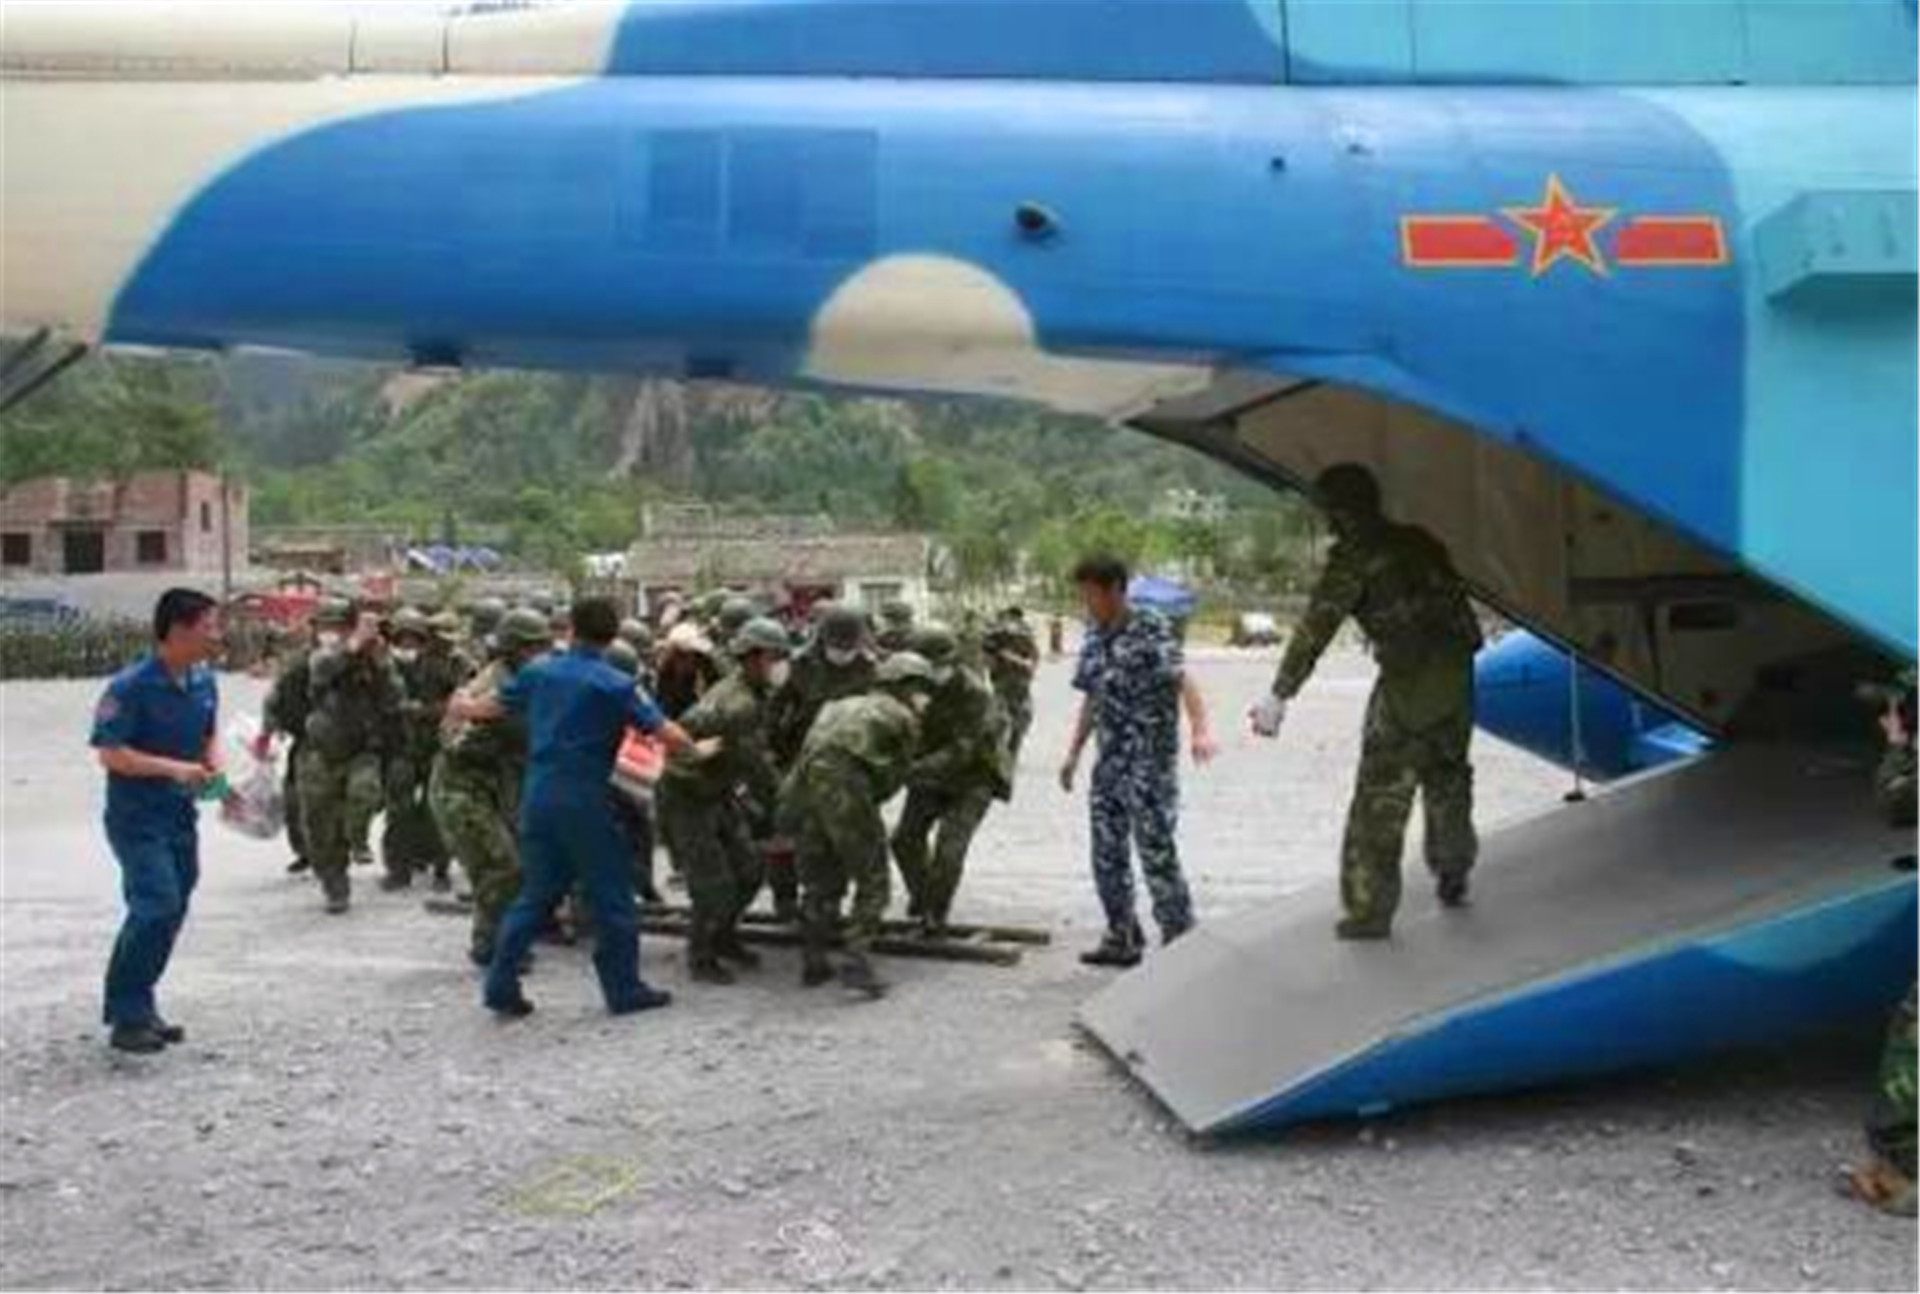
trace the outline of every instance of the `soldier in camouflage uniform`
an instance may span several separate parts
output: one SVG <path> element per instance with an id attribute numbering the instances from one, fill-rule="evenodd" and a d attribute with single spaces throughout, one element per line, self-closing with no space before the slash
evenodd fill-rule
<path id="1" fill-rule="evenodd" d="M 1864 1127 L 1872 1155 L 1869 1161 L 1848 1174 L 1851 1190 L 1862 1199 L 1887 1212 L 1912 1218 L 1916 1210 L 1916 1102 L 1920 1087 L 1916 1074 L 1916 990 L 1912 985 L 1890 1024 L 1878 1071 L 1874 1101 Z M 1873 780 L 1877 803 L 1889 825 L 1910 832 L 1915 824 L 1920 779 L 1916 776 L 1914 676 L 1910 670 L 1887 696 L 1881 723 L 1886 746 Z M 1910 852 L 1899 861 L 1910 870 L 1913 858 Z"/>
<path id="2" fill-rule="evenodd" d="M 736 594 L 727 596 L 721 603 L 712 623 L 712 640 L 716 645 L 715 662 L 722 677 L 732 674 L 739 664 L 730 648 L 746 624 L 756 617 L 756 608 L 752 599 Z"/>
<path id="3" fill-rule="evenodd" d="M 467 636 L 469 642 L 480 648 L 497 632 L 508 611 L 506 604 L 501 599 L 489 597 L 480 599 L 467 607 Z"/>
<path id="4" fill-rule="evenodd" d="M 1345 915 L 1335 929 L 1341 939 L 1388 938 L 1400 896 L 1404 832 L 1417 790 L 1425 803 L 1425 854 L 1443 906 L 1463 906 L 1478 848 L 1472 817 L 1473 774 L 1468 755 L 1473 723 L 1473 658 L 1482 642 L 1477 622 L 1444 545 L 1422 529 L 1392 523 L 1382 515 L 1377 481 L 1365 467 L 1347 464 L 1328 469 L 1316 482 L 1314 497 L 1327 516 L 1336 539 L 1302 620 L 1292 635 L 1269 696 L 1255 706 L 1251 717 L 1257 734 L 1277 737 L 1287 702 L 1298 693 L 1343 621 L 1352 616 L 1366 633 L 1380 670 L 1365 719 L 1362 753 L 1342 848 L 1341 875 Z"/>
<path id="5" fill-rule="evenodd" d="M 719 738 L 719 753 L 704 759 L 685 752 L 669 758 L 657 786 L 657 809 L 662 835 L 686 880 L 691 906 L 688 951 L 690 974 L 695 981 L 725 985 L 735 981 L 722 959 L 751 968 L 760 960 L 739 938 L 738 924 L 760 889 L 764 872 L 759 842 L 771 836 L 779 784 L 768 746 L 769 701 L 784 681 L 789 651 L 786 631 L 769 619 L 749 619 L 729 646 L 737 668 L 680 718 L 681 726 L 695 739 Z"/>
<path id="6" fill-rule="evenodd" d="M 909 915 L 918 918 L 929 937 L 943 934 L 963 873 L 971 842 L 993 801 L 1011 794 L 1011 782 L 1006 743 L 1008 721 L 988 682 L 961 661 L 958 636 L 945 626 L 931 623 L 915 633 L 912 649 L 932 667 L 935 687 L 921 725 L 920 744 L 907 779 L 907 799 L 889 843 L 909 895 Z"/>
<path id="7" fill-rule="evenodd" d="M 635 676 L 639 686 L 650 694 L 655 691 L 657 682 L 655 670 L 655 642 L 653 633 L 644 622 L 633 618 L 622 620 L 619 632 L 619 641 L 632 650 L 636 660 Z"/>
<path id="8" fill-rule="evenodd" d="M 469 957 L 482 968 L 491 961 L 498 924 L 519 888 L 516 816 L 521 782 L 525 769 L 527 738 L 524 720 L 507 712 L 486 721 L 458 720 L 450 724 L 434 763 L 428 798 L 441 838 L 465 872 L 474 898 Z M 497 698 L 501 686 L 529 660 L 545 653 L 551 644 L 547 618 L 529 610 L 515 610 L 504 617 L 495 630 L 496 655 L 461 692 L 482 701 Z"/>
<path id="9" fill-rule="evenodd" d="M 314 643 L 297 651 L 284 662 L 263 705 L 263 722 L 255 753 L 261 759 L 267 758 L 274 736 L 283 734 L 291 738 L 283 784 L 288 841 L 294 857 L 287 870 L 294 875 L 311 869 L 300 799 L 298 770 L 305 745 L 305 728 L 311 710 L 309 666 L 312 654 L 320 646 L 335 646 L 348 626 L 351 608 L 345 600 L 327 599 L 316 608 L 311 621 Z"/>
<path id="10" fill-rule="evenodd" d="M 770 713 L 771 747 L 776 761 L 784 766 L 792 763 L 821 709 L 831 702 L 867 692 L 872 686 L 876 662 L 867 645 L 866 621 L 859 611 L 838 603 L 820 603 L 812 640 L 793 657 L 789 682 L 773 696 Z"/>
<path id="11" fill-rule="evenodd" d="M 984 633 L 983 646 L 989 678 L 1007 716 L 1009 728 L 1007 744 L 1011 763 L 1017 765 L 1018 757 L 1033 720 L 1032 688 L 1040 657 L 1038 640 L 1019 607 L 1008 607 Z"/>
<path id="12" fill-rule="evenodd" d="M 882 656 L 911 649 L 916 617 L 912 605 L 902 600 L 894 599 L 883 603 L 879 609 L 879 627 L 874 639 L 876 647 Z"/>
<path id="13" fill-rule="evenodd" d="M 770 744 L 776 765 L 783 770 L 791 767 L 820 711 L 831 702 L 863 694 L 872 688 L 876 660 L 868 647 L 866 618 L 856 609 L 839 603 L 821 602 L 811 612 L 814 629 L 810 642 L 794 656 L 789 680 L 772 695 L 769 712 Z M 788 923 L 798 919 L 799 875 L 790 851 L 770 854 L 767 880 L 774 899 L 776 917 Z"/>
<path id="14" fill-rule="evenodd" d="M 903 787 L 918 745 L 920 720 L 931 693 L 933 672 L 923 658 L 903 651 L 878 667 L 874 692 L 833 702 L 822 710 L 781 790 L 781 816 L 795 831 L 803 890 L 803 985 L 814 986 L 834 977 L 826 952 L 849 885 L 855 891 L 840 977 L 846 985 L 875 997 L 885 990 L 869 959 L 889 898 L 887 843 L 882 806 Z"/>
<path id="15" fill-rule="evenodd" d="M 383 800 L 383 761 L 399 740 L 403 689 L 371 612 L 354 616 L 354 628 L 340 644 L 319 648 L 310 659 L 309 682 L 311 703 L 298 777 L 305 832 L 313 868 L 324 888 L 328 913 L 348 911 L 350 891 L 348 875 L 353 825 L 370 821 Z"/>
<path id="16" fill-rule="evenodd" d="M 1084 697 L 1060 777 L 1063 790 L 1071 791 L 1085 743 L 1097 731 L 1098 753 L 1091 784 L 1092 871 L 1108 927 L 1101 943 L 1080 958 L 1087 965 L 1129 967 L 1141 961 L 1144 938 L 1136 916 L 1132 853 L 1137 854 L 1164 944 L 1178 938 L 1194 926 L 1190 892 L 1181 868 L 1177 846 L 1180 711 L 1184 700 L 1194 721 L 1193 752 L 1197 762 L 1211 757 L 1212 739 L 1186 676 L 1182 644 L 1168 621 L 1152 610 L 1129 607 L 1126 597 L 1129 574 L 1125 564 L 1111 557 L 1091 557 L 1074 571 L 1091 620 L 1072 684 Z"/>
<path id="17" fill-rule="evenodd" d="M 386 818 L 381 851 L 386 870 L 381 887 L 390 891 L 408 888 L 415 872 L 431 870 L 437 891 L 449 889 L 447 850 L 436 828 L 429 800 L 429 784 L 448 698 L 474 674 L 473 663 L 454 646 L 460 629 L 457 617 L 427 617 L 414 608 L 404 608 L 394 615 L 389 631 L 391 654 L 403 686 L 401 740 L 386 762 Z"/>

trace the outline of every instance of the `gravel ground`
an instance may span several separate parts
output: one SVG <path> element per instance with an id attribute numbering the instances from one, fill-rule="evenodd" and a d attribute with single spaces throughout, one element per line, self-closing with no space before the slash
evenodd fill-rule
<path id="1" fill-rule="evenodd" d="M 7 1287 L 919 1287 L 1916 1288 L 1914 1229 L 1836 1198 L 1830 1170 L 1853 1154 L 1874 1044 L 1869 1038 L 1628 1081 L 1408 1112 L 1377 1123 L 1328 1125 L 1267 1139 L 1196 1145 L 1070 1024 L 1072 1009 L 1103 981 L 1073 959 L 1099 923 L 1085 868 L 1085 811 L 1050 784 L 1072 702 L 1064 665 L 1049 665 L 1016 801 L 988 820 L 962 902 L 967 916 L 1050 925 L 1060 938 L 1014 970 L 894 961 L 895 993 L 876 1005 L 798 990 L 792 953 L 732 991 L 687 986 L 673 942 L 647 942 L 646 973 L 680 993 L 673 1010 L 622 1022 L 600 1015 L 583 951 L 548 950 L 528 987 L 541 1013 L 505 1027 L 479 1010 L 461 925 L 363 883 L 353 916 L 324 920 L 315 887 L 282 874 L 283 850 L 206 827 L 203 885 L 163 997 L 191 1040 L 157 1059 L 117 1057 L 96 1029 L 98 978 L 117 918 L 115 873 L 97 827 L 100 781 L 82 744 L 95 687 L 51 684 L 0 687 L 0 844 L 0 1282 Z M 1332 658 L 1278 747 L 1257 746 L 1226 722 L 1227 749 L 1215 767 L 1188 776 L 1183 838 L 1202 918 L 1284 895 L 1332 866 L 1367 680 L 1364 658 Z M 1552 807 L 1565 776 L 1484 738 L 1478 748 L 1483 826 Z M 1267 678 L 1271 659 L 1213 652 L 1194 664 L 1218 711 L 1236 714 Z M 229 712 L 258 704 L 259 685 L 237 678 L 225 688 Z"/>

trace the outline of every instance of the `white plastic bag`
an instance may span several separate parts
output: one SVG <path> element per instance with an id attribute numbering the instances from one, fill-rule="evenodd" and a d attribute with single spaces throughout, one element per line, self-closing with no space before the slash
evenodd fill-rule
<path id="1" fill-rule="evenodd" d="M 230 788 L 220 805 L 220 821 L 238 834 L 266 841 L 279 835 L 285 826 L 286 807 L 278 761 L 270 751 L 264 759 L 255 753 L 259 726 L 252 716 L 240 715 L 231 722 L 226 733 L 225 752 L 226 772 Z"/>

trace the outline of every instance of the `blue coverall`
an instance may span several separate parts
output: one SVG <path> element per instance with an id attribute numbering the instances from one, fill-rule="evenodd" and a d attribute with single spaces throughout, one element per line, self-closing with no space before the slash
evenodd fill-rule
<path id="1" fill-rule="evenodd" d="M 153 1024 L 159 1018 L 154 991 L 165 971 L 198 879 L 197 812 L 192 790 L 164 779 L 127 777 L 109 773 L 104 821 L 109 842 L 121 870 L 126 913 L 111 955 L 105 980 L 104 1019 L 108 1025 L 134 1027 Z M 216 728 L 218 699 L 213 672 L 201 665 L 176 678 L 156 655 L 150 655 L 114 677 L 96 707 L 90 745 L 97 749 L 119 748 L 194 763 L 202 762 Z"/>
<path id="2" fill-rule="evenodd" d="M 637 692 L 632 678 L 609 665 L 590 647 L 579 647 L 547 657 L 522 669 L 501 691 L 501 704 L 528 722 L 529 756 L 521 800 L 519 829 L 521 890 L 503 917 L 483 992 L 490 1007 L 514 1001 L 520 994 L 520 968 L 546 918 L 577 882 L 583 892 L 597 933 L 593 959 L 608 1010 L 631 1010 L 640 997 L 638 916 L 633 891 L 632 846 L 615 821 L 607 793 L 613 765 L 628 726 L 655 733 L 667 722 L 657 705 Z"/>

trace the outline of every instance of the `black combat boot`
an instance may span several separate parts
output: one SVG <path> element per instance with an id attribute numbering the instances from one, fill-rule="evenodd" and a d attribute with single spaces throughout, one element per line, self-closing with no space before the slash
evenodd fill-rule
<path id="1" fill-rule="evenodd" d="M 342 873 L 334 875 L 326 875 L 321 877 L 324 895 L 325 911 L 332 916 L 346 913 L 350 907 L 350 884 L 346 875 Z"/>
<path id="2" fill-rule="evenodd" d="M 689 976 L 695 982 L 722 986 L 735 984 L 735 977 L 719 960 L 711 920 L 696 912 L 692 918 L 687 941 Z"/>
<path id="3" fill-rule="evenodd" d="M 852 951 L 839 969 L 839 977 L 843 986 L 873 999 L 883 996 L 888 987 L 875 971 L 867 954 Z"/>
<path id="4" fill-rule="evenodd" d="M 1391 937 L 1391 920 L 1365 919 L 1348 916 L 1341 919 L 1336 926 L 1336 938 L 1345 941 L 1384 941 Z"/>
<path id="5" fill-rule="evenodd" d="M 109 1044 L 113 1049 L 134 1054 L 153 1054 L 164 1050 L 167 1045 L 165 1038 L 149 1024 L 115 1025 L 111 1030 Z"/>
<path id="6" fill-rule="evenodd" d="M 1443 874 L 1436 879 L 1436 895 L 1442 907 L 1452 909 L 1464 908 L 1469 904 L 1469 878 L 1466 872 Z"/>
<path id="7" fill-rule="evenodd" d="M 818 920 L 808 919 L 802 922 L 803 943 L 802 948 L 802 973 L 801 980 L 803 987 L 817 987 L 826 983 L 834 977 L 834 970 L 826 952 L 828 942 L 825 930 Z"/>
<path id="8" fill-rule="evenodd" d="M 744 942 L 736 929 L 729 928 L 715 934 L 712 944 L 713 950 L 720 959 L 731 962 L 745 969 L 758 969 L 762 963 L 761 957 Z"/>
<path id="9" fill-rule="evenodd" d="M 1099 967 L 1130 968 L 1138 965 L 1142 959 L 1144 936 L 1137 922 L 1130 922 L 1126 927 L 1110 927 L 1098 946 L 1080 955 L 1080 961 L 1085 965 Z"/>

